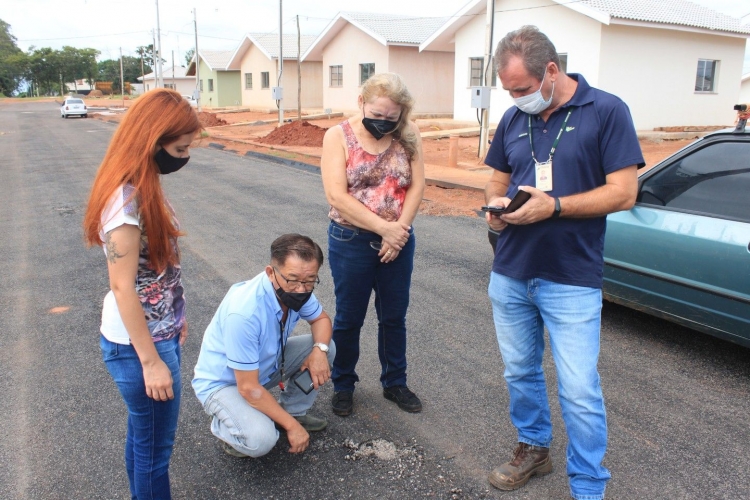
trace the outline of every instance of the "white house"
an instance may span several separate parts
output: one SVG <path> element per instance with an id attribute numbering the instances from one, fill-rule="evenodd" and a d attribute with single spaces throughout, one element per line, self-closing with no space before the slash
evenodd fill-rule
<path id="1" fill-rule="evenodd" d="M 311 35 L 301 35 L 298 41 L 297 35 L 283 35 L 282 43 L 283 49 L 283 71 L 279 83 L 279 33 L 254 34 L 248 33 L 233 54 L 228 66 L 240 68 L 241 101 L 243 106 L 265 111 L 277 109 L 276 101 L 272 96 L 271 87 L 281 86 L 283 91 L 282 105 L 284 109 L 297 109 L 299 80 L 297 57 L 305 52 L 316 38 Z M 323 89 L 322 61 L 305 60 L 299 64 L 301 76 L 301 92 L 300 99 L 302 108 L 323 108 Z"/>
<path id="2" fill-rule="evenodd" d="M 742 76 L 740 91 L 740 95 L 738 101 L 740 103 L 750 104 L 750 72 Z"/>
<path id="3" fill-rule="evenodd" d="M 444 51 L 419 50 L 420 44 L 445 22 L 445 18 L 432 18 L 385 14 L 340 12 L 315 40 L 303 56 L 303 61 L 322 61 L 323 81 L 323 106 L 337 111 L 355 112 L 361 84 L 374 73 L 392 72 L 400 74 L 416 101 L 414 111 L 420 114 L 451 114 L 453 110 L 453 79 L 446 76 L 454 74 L 453 55 Z"/>
<path id="4" fill-rule="evenodd" d="M 174 66 L 163 64 L 162 70 L 164 87 L 172 89 L 184 95 L 192 95 L 193 91 L 196 87 L 195 82 L 195 76 L 186 76 L 186 68 L 182 66 Z M 154 72 L 142 76 L 137 79 L 143 83 L 143 92 L 153 89 L 157 87 L 156 77 Z"/>
<path id="5" fill-rule="evenodd" d="M 674 126 L 728 125 L 734 121 L 733 106 L 738 98 L 738 82 L 741 78 L 746 40 L 750 37 L 750 27 L 742 25 L 739 20 L 685 0 L 526 0 L 494 0 L 493 51 L 504 34 L 525 25 L 535 25 L 551 39 L 561 56 L 562 70 L 582 74 L 591 85 L 619 96 L 629 105 L 637 129 Z M 455 54 L 454 118 L 467 120 L 476 118 L 476 110 L 470 107 L 470 86 L 478 84 L 484 60 L 487 0 L 473 0 L 420 45 L 420 50 L 453 50 Z M 491 95 L 490 121 L 496 122 L 513 103 L 508 94 L 494 84 Z"/>

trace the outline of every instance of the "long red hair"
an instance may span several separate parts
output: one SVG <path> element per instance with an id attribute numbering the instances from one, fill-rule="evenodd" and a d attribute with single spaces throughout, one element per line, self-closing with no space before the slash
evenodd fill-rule
<path id="1" fill-rule="evenodd" d="M 159 178 L 159 170 L 154 158 L 158 146 L 169 144 L 186 134 L 198 132 L 202 127 L 195 112 L 187 101 L 177 92 L 167 89 L 155 89 L 140 96 L 125 114 L 110 143 L 108 149 L 95 177 L 83 223 L 84 229 L 84 239 L 88 246 L 101 245 L 102 215 L 109 201 L 117 188 L 126 183 L 132 184 L 135 189 L 141 223 L 145 229 L 149 245 L 149 258 L 151 266 L 159 272 L 177 263 L 178 258 L 170 241 L 181 235 L 173 223 L 172 216 L 166 205 Z"/>

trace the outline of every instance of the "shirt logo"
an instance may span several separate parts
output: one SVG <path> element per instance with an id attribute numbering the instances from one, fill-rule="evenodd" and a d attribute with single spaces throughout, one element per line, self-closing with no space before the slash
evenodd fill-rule
<path id="1" fill-rule="evenodd" d="M 528 134 L 526 131 L 525 133 L 519 134 L 518 138 L 519 137 L 523 137 L 528 135 Z"/>
<path id="2" fill-rule="evenodd" d="M 566 127 L 565 131 L 568 132 L 570 132 L 574 130 L 576 128 L 574 127 Z"/>

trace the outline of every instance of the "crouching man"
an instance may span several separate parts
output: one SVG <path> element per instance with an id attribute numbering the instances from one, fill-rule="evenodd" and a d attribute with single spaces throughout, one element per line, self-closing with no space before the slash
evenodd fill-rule
<path id="1" fill-rule="evenodd" d="M 212 416 L 211 431 L 221 441 L 224 452 L 237 457 L 259 457 L 268 453 L 276 444 L 281 430 L 286 432 L 292 453 L 302 453 L 309 445 L 309 432 L 323 430 L 327 425 L 327 420 L 307 414 L 316 397 L 318 388 L 329 380 L 331 364 L 335 355 L 331 321 L 312 292 L 318 281 L 318 272 L 323 262 L 323 254 L 320 247 L 308 237 L 296 234 L 287 234 L 276 239 L 271 246 L 271 259 L 265 270 L 251 280 L 232 285 L 205 332 L 192 385 L 206 412 Z M 301 317 L 311 325 L 311 335 L 289 336 Z M 308 390 L 310 382 L 297 384 L 292 380 L 305 370 L 309 371 L 313 389 L 307 395 L 299 385 Z M 278 402 L 268 390 L 278 385 L 282 388 Z"/>

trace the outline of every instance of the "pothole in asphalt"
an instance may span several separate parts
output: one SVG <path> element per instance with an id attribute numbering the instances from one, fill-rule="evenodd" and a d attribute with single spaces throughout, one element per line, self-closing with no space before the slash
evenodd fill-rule
<path id="1" fill-rule="evenodd" d="M 369 440 L 358 444 L 347 438 L 342 446 L 354 451 L 345 457 L 347 460 L 356 460 L 365 457 L 374 457 L 381 460 L 390 461 L 404 455 L 414 454 L 414 450 L 407 449 L 401 450 L 393 443 L 383 439 L 379 439 Z"/>

